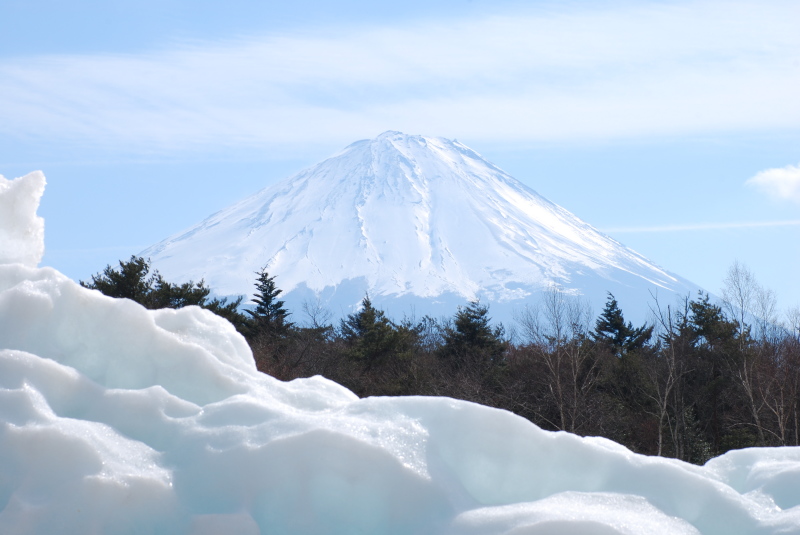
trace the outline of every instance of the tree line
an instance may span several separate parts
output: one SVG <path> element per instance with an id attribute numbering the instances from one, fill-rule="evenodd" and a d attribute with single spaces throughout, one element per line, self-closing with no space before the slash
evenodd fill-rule
<path id="1" fill-rule="evenodd" d="M 144 258 L 133 257 L 80 283 L 114 297 L 128 297 L 150 308 L 198 305 L 229 319 L 249 341 L 259 370 L 282 380 L 321 375 L 344 385 L 359 396 L 402 395 L 448 396 L 508 410 L 548 429 L 609 438 L 637 452 L 701 463 L 728 450 L 753 446 L 800 445 L 800 309 L 779 320 L 773 293 L 761 287 L 746 268 L 736 263 L 729 269 L 721 304 L 702 292 L 667 304 L 651 297 L 651 322 L 637 327 L 628 321 L 611 293 L 600 315 L 595 318 L 586 302 L 552 288 L 520 311 L 510 329 L 492 324 L 488 306 L 479 302 L 466 303 L 449 318 L 391 319 L 365 296 L 359 310 L 334 323 L 329 312 L 307 304 L 304 309 L 308 319 L 300 325 L 286 308 L 274 278 L 264 270 L 257 272 L 252 307 L 242 310 L 241 301 L 212 300 L 204 281 L 176 285 L 167 282 Z"/>

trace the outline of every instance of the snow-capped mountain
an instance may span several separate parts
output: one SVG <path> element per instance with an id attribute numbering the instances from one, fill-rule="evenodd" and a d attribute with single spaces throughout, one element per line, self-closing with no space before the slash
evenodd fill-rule
<path id="1" fill-rule="evenodd" d="M 645 307 L 650 292 L 687 294 L 698 287 L 659 267 L 531 190 L 460 142 L 389 131 L 374 139 L 355 142 L 334 156 L 213 215 L 193 227 L 142 251 L 168 280 L 203 279 L 219 295 L 251 295 L 256 271 L 265 266 L 282 290 L 288 305 L 298 312 L 303 301 L 317 302 L 337 313 L 351 311 L 366 293 L 395 316 L 406 314 L 452 314 L 457 306 L 477 297 L 490 305 L 495 316 L 509 318 L 511 308 L 535 300 L 535 293 L 552 285 L 587 297 L 598 311 L 610 290 L 622 304 Z"/>

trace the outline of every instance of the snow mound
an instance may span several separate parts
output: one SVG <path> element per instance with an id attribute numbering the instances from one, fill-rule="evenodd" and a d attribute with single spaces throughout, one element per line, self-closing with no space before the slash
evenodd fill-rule
<path id="1" fill-rule="evenodd" d="M 35 214 L 45 187 L 45 178 L 42 172 L 36 171 L 15 180 L 8 180 L 0 174 L 0 264 L 13 263 L 19 263 L 34 267 L 38 265 L 44 255 L 44 220 Z"/>
<path id="2" fill-rule="evenodd" d="M 256 371 L 248 346 L 228 323 L 201 309 L 148 311 L 127 300 L 116 300 L 83 288 L 52 269 L 33 267 L 42 240 L 35 213 L 43 183 L 42 175 L 2 184 L 2 260 L 0 267 L 0 533 L 9 534 L 339 534 L 545 535 L 550 534 L 767 534 L 800 533 L 800 448 L 755 449 L 732 452 L 699 467 L 673 460 L 640 456 L 608 440 L 547 432 L 510 413 L 445 398 L 358 398 L 343 387 L 319 377 L 284 383 Z"/>

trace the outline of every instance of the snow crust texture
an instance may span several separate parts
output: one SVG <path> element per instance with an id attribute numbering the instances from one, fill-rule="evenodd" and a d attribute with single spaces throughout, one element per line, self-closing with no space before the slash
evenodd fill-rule
<path id="1" fill-rule="evenodd" d="M 41 249 L 41 232 L 27 233 L 42 188 L 17 185 L 0 189 L 0 206 L 28 206 L 2 233 L 28 236 L 39 243 L 3 242 L 3 258 L 26 261 L 0 264 L 0 534 L 255 534 L 638 535 L 647 533 L 720 535 L 800 533 L 800 448 L 753 449 L 731 452 L 700 467 L 673 460 L 640 456 L 608 440 L 547 432 L 509 413 L 447 398 L 358 398 L 346 389 L 320 377 L 284 383 L 257 372 L 247 344 L 227 322 L 200 308 L 149 311 L 127 300 L 115 300 L 83 288 L 53 269 L 31 266 L 29 252 Z"/>
<path id="2" fill-rule="evenodd" d="M 35 214 L 45 187 L 45 176 L 40 172 L 32 172 L 24 177 L 14 180 L 8 180 L 0 174 L 0 264 L 7 263 L 19 263 L 30 266 L 37 266 L 44 255 L 44 220 Z"/>
<path id="3" fill-rule="evenodd" d="M 321 297 L 335 310 L 357 304 L 367 291 L 380 304 L 384 298 L 414 297 L 420 312 L 425 312 L 423 302 L 457 295 L 459 304 L 478 297 L 493 303 L 516 302 L 552 285 L 589 296 L 603 305 L 608 289 L 624 301 L 628 289 L 638 290 L 638 300 L 645 303 L 651 291 L 688 293 L 697 287 L 669 273 L 533 191 L 457 141 L 391 132 L 352 144 L 338 154 L 278 184 L 271 186 L 142 252 L 170 280 L 204 279 L 220 295 L 250 295 L 255 272 L 265 266 L 291 302 L 293 291 Z"/>

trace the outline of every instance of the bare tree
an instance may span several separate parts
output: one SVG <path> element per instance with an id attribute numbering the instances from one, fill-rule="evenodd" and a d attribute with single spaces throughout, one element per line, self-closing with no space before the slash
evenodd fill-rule
<path id="1" fill-rule="evenodd" d="M 738 325 L 738 345 L 739 351 L 738 366 L 732 372 L 744 392 L 751 416 L 758 435 L 759 444 L 764 445 L 766 440 L 762 416 L 762 412 L 768 401 L 772 400 L 770 377 L 763 373 L 764 349 L 770 325 L 775 319 L 775 298 L 772 292 L 761 287 L 752 272 L 745 266 L 736 260 L 729 269 L 724 281 L 723 296 L 725 306 L 730 316 L 734 318 Z M 751 322 L 754 318 L 757 323 L 761 343 L 753 349 Z"/>
<path id="2" fill-rule="evenodd" d="M 302 308 L 307 318 L 307 323 L 310 328 L 320 328 L 329 326 L 333 315 L 330 309 L 323 306 L 318 296 L 315 301 L 305 300 L 302 305 Z"/>
<path id="3" fill-rule="evenodd" d="M 668 305 L 664 309 L 659 302 L 657 295 L 651 293 L 653 301 L 651 308 L 652 315 L 655 319 L 656 333 L 662 344 L 661 351 L 648 361 L 645 372 L 650 384 L 643 392 L 655 403 L 658 424 L 657 455 L 662 456 L 664 443 L 664 429 L 668 427 L 675 454 L 678 458 L 683 458 L 681 437 L 686 427 L 683 397 L 681 393 L 681 382 L 684 375 L 691 371 L 687 368 L 686 355 L 689 343 L 683 331 L 689 314 L 689 297 L 682 298 L 679 311 Z"/>
<path id="4" fill-rule="evenodd" d="M 774 424 L 774 429 L 767 429 L 780 445 L 798 444 L 798 398 L 800 394 L 800 310 L 796 309 L 787 314 L 788 323 L 779 324 L 775 320 L 770 323 L 768 335 L 760 340 L 758 351 L 764 355 L 761 363 L 762 379 L 759 384 L 761 397 Z"/>
<path id="5" fill-rule="evenodd" d="M 547 391 L 558 415 L 558 422 L 553 422 L 559 429 L 577 433 L 592 413 L 587 402 L 597 382 L 597 363 L 593 357 L 590 340 L 588 336 L 592 310 L 582 301 L 553 287 L 543 292 L 541 301 L 533 306 L 527 306 L 516 318 L 522 333 L 528 340 L 535 357 L 543 364 L 546 372 Z"/>
<path id="6" fill-rule="evenodd" d="M 738 322 L 740 331 L 740 345 L 746 332 L 745 328 L 752 313 L 757 294 L 760 288 L 753 274 L 747 267 L 735 260 L 728 270 L 727 274 L 723 282 L 724 286 L 722 291 L 723 301 L 729 316 Z"/>
<path id="7" fill-rule="evenodd" d="M 787 366 L 791 371 L 791 375 L 794 392 L 791 409 L 794 431 L 794 445 L 800 445 L 800 422 L 798 418 L 800 395 L 800 307 L 795 307 L 787 313 L 788 324 L 784 341 L 786 346 L 787 356 Z"/>

